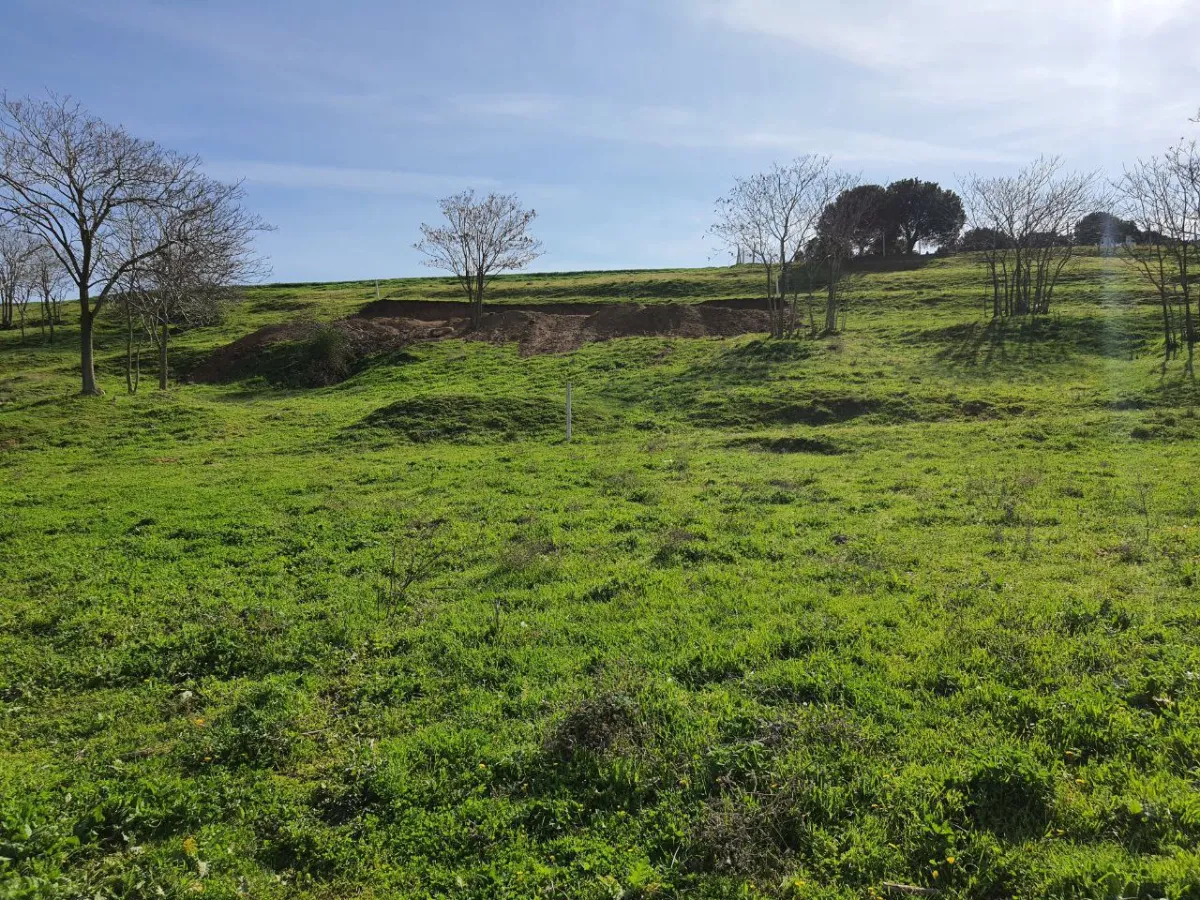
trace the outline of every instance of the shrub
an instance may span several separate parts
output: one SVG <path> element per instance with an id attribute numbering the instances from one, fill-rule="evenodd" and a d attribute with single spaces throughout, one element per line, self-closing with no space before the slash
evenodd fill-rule
<path id="1" fill-rule="evenodd" d="M 558 724 L 546 740 L 546 751 L 557 758 L 569 761 L 580 753 L 599 755 L 610 750 L 638 746 L 647 735 L 647 726 L 638 703 L 630 696 L 617 692 L 605 692 L 585 699 L 575 706 Z"/>
<path id="2" fill-rule="evenodd" d="M 345 332 L 329 325 L 322 325 L 317 328 L 310 337 L 299 343 L 296 361 L 295 380 L 297 384 L 305 386 L 323 386 L 338 383 L 349 375 L 355 357 Z"/>

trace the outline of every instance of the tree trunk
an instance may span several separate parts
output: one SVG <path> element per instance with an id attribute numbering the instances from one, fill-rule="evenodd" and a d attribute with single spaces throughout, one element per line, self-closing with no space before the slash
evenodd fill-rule
<path id="1" fill-rule="evenodd" d="M 767 282 L 766 286 L 769 317 L 770 333 L 773 338 L 778 338 L 782 336 L 782 314 L 780 306 L 780 299 L 777 291 L 778 285 L 773 266 L 769 264 L 764 264 Z"/>
<path id="2" fill-rule="evenodd" d="M 134 379 L 134 351 L 133 336 L 134 332 L 132 315 L 127 303 L 126 308 L 126 322 L 127 326 L 126 343 L 126 374 L 127 392 L 131 394 L 136 393 L 136 385 Z"/>
<path id="3" fill-rule="evenodd" d="M 88 302 L 89 298 L 85 287 L 80 292 L 80 335 L 81 357 L 81 394 L 97 396 L 102 394 L 96 383 L 94 367 L 93 344 L 93 335 L 94 313 L 91 309 Z"/>
<path id="4" fill-rule="evenodd" d="M 1193 319 L 1190 298 L 1185 295 L 1184 300 L 1184 339 L 1187 350 L 1187 360 L 1186 371 L 1188 375 L 1194 374 L 1193 360 L 1194 356 L 1194 348 L 1196 341 L 1196 330 Z"/>
<path id="5" fill-rule="evenodd" d="M 168 370 L 167 366 L 168 358 L 168 324 L 164 321 L 160 325 L 159 356 L 159 390 L 167 390 L 168 386 Z"/>
<path id="6" fill-rule="evenodd" d="M 481 327 L 483 310 L 483 281 L 482 277 L 477 276 L 474 281 L 474 285 L 469 292 L 469 324 L 471 330 L 475 330 Z"/>
<path id="7" fill-rule="evenodd" d="M 838 310 L 837 283 L 839 274 L 838 267 L 831 262 L 829 269 L 829 282 L 827 288 L 826 314 L 825 329 L 827 333 L 835 333 L 837 329 L 837 314 Z"/>

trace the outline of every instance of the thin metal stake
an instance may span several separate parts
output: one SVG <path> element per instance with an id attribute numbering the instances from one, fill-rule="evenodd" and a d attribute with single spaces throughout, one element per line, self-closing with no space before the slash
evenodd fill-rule
<path id="1" fill-rule="evenodd" d="M 572 438 L 572 383 L 568 381 L 566 387 L 566 441 L 570 442 Z"/>

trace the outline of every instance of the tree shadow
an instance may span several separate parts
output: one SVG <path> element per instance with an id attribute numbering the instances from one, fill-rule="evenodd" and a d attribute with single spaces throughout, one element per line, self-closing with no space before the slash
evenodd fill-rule
<path id="1" fill-rule="evenodd" d="M 723 349 L 713 357 L 688 368 L 674 377 L 673 382 L 679 385 L 691 384 L 699 387 L 721 385 L 759 384 L 780 365 L 809 359 L 813 352 L 813 341 L 806 339 L 779 340 L 762 337 L 755 340 Z"/>
<path id="2" fill-rule="evenodd" d="M 951 367 L 967 369 L 1017 369 L 1065 362 L 1085 355 L 1116 360 L 1131 360 L 1147 354 L 1152 349 L 1152 337 L 1145 323 L 1137 319 L 1096 316 L 1073 316 L 1067 318 L 1032 320 L 997 320 L 959 324 L 917 332 L 909 337 L 909 343 L 941 344 L 942 348 L 935 353 L 935 359 Z"/>

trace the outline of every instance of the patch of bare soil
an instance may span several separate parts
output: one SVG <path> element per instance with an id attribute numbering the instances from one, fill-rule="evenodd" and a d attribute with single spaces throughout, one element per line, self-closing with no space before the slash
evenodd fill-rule
<path id="1" fill-rule="evenodd" d="M 294 346 L 317 341 L 323 331 L 337 337 L 333 347 L 326 345 L 325 353 L 334 355 L 340 363 L 339 371 L 348 372 L 356 361 L 376 354 L 398 350 L 417 342 L 435 340 L 454 335 L 460 323 L 433 322 L 408 319 L 369 319 L 350 317 L 325 325 L 312 320 L 301 320 L 265 327 L 215 351 L 203 363 L 190 373 L 190 380 L 203 383 L 221 382 L 262 374 L 281 375 L 278 370 L 289 365 L 304 365 L 305 360 L 280 359 L 277 351 L 288 345 Z M 319 363 L 327 360 L 308 360 Z M 343 375 L 332 380 L 343 380 Z"/>
<path id="2" fill-rule="evenodd" d="M 265 327 L 218 350 L 192 373 L 192 380 L 202 382 L 224 381 L 256 374 L 256 364 L 270 348 L 281 343 L 311 340 L 324 328 L 334 330 L 344 337 L 351 360 L 396 350 L 412 344 L 455 337 L 501 344 L 516 343 L 522 356 L 573 351 L 586 343 L 636 336 L 680 337 L 685 338 L 724 337 L 768 331 L 768 314 L 764 309 L 729 303 L 679 304 L 555 304 L 502 307 L 486 312 L 478 329 L 468 329 L 466 303 L 403 301 L 380 301 L 368 305 L 357 315 L 324 326 L 309 320 Z"/>
<path id="3" fill-rule="evenodd" d="M 223 381 L 247 369 L 257 355 L 267 347 L 286 341 L 302 340 L 311 335 L 317 327 L 315 322 L 293 322 L 266 326 L 215 351 L 200 365 L 189 374 L 190 381 L 208 383 Z"/>
<path id="4" fill-rule="evenodd" d="M 486 313 L 479 329 L 463 336 L 472 339 L 503 343 L 516 342 L 523 356 L 571 351 L 587 343 L 636 336 L 652 336 L 689 338 L 724 337 L 768 331 L 768 314 L 764 310 L 728 308 L 696 304 L 608 304 L 586 314 L 545 313 L 527 308 Z"/>

